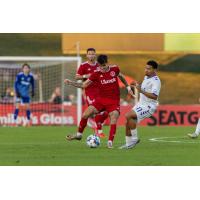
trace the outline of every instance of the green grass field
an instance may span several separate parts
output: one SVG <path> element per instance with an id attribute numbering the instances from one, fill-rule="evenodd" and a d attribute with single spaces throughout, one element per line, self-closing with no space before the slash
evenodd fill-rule
<path id="1" fill-rule="evenodd" d="M 124 141 L 124 127 L 118 127 L 114 145 L 115 149 L 107 149 L 106 146 L 107 139 L 101 139 L 101 146 L 96 149 L 91 149 L 87 147 L 85 141 L 87 135 L 92 133 L 92 130 L 88 128 L 85 133 L 84 137 L 82 141 L 65 141 L 65 134 L 76 131 L 76 127 L 46 127 L 16 128 L 2 127 L 0 130 L 0 165 L 3 166 L 73 166 L 92 166 L 96 165 L 101 166 L 161 166 L 165 165 L 170 166 L 176 165 L 180 166 L 191 165 L 200 165 L 200 139 L 190 139 L 184 136 L 195 128 L 193 127 L 139 127 L 141 142 L 135 149 L 127 150 L 119 150 L 118 148 Z M 150 141 L 151 138 L 159 138 L 162 137 L 170 137 L 162 139 L 165 141 Z M 108 132 L 108 127 L 105 127 L 105 132 Z"/>

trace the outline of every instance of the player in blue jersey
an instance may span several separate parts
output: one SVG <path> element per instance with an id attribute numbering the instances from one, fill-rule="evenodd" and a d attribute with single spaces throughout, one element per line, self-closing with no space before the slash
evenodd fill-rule
<path id="1" fill-rule="evenodd" d="M 29 71 L 31 71 L 31 69 L 30 65 L 25 63 L 25 64 L 22 65 L 22 72 L 21 72 L 17 74 L 14 87 L 15 87 L 16 103 L 14 114 L 14 119 L 16 123 L 19 112 L 19 107 L 20 103 L 24 104 L 26 109 L 27 123 L 25 124 L 30 125 L 30 119 L 31 115 L 30 106 L 30 94 L 31 92 L 31 96 L 34 97 L 34 79 L 33 74 Z M 31 89 L 30 91 L 30 87 L 31 85 Z"/>

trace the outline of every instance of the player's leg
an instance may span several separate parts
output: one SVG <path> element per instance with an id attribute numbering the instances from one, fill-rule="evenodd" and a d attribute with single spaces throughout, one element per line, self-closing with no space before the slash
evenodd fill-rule
<path id="1" fill-rule="evenodd" d="M 17 120 L 19 112 L 19 104 L 17 101 L 15 104 L 14 117 L 14 122 L 17 127 Z"/>
<path id="2" fill-rule="evenodd" d="M 22 103 L 24 104 L 26 111 L 26 116 L 27 120 L 25 121 L 23 125 L 28 127 L 28 126 L 32 125 L 30 123 L 31 117 L 30 102 L 30 97 L 22 97 Z"/>
<path id="3" fill-rule="evenodd" d="M 192 138 L 197 138 L 199 136 L 200 132 L 200 118 L 199 118 L 196 128 L 195 132 L 193 133 L 188 134 L 189 137 Z"/>
<path id="4" fill-rule="evenodd" d="M 73 140 L 80 140 L 82 139 L 82 135 L 85 128 L 86 127 L 88 118 L 92 116 L 93 115 L 98 113 L 98 111 L 95 107 L 91 105 L 91 106 L 88 107 L 84 112 L 82 116 L 81 120 L 79 124 L 78 131 L 75 135 L 68 135 L 67 134 L 66 139 L 70 141 Z"/>
<path id="5" fill-rule="evenodd" d="M 119 117 L 119 111 L 117 110 L 115 110 L 109 113 L 110 121 L 110 129 L 108 143 L 108 148 L 112 148 L 113 141 L 116 133 L 116 127 L 117 121 Z"/>
<path id="6" fill-rule="evenodd" d="M 102 112 L 98 114 L 95 116 L 96 128 L 96 135 L 102 138 L 106 137 L 104 133 L 103 132 L 102 127 L 104 122 L 107 118 L 108 117 L 108 113 L 109 112 L 106 111 Z"/>
<path id="7" fill-rule="evenodd" d="M 128 112 L 125 117 L 126 117 L 126 137 L 125 135 L 126 144 L 120 147 L 120 149 L 126 148 L 127 149 L 132 148 L 137 144 L 138 144 L 140 140 L 138 139 L 137 128 L 137 115 L 135 111 L 133 110 L 132 110 Z"/>
<path id="8" fill-rule="evenodd" d="M 26 114 L 27 120 L 25 124 L 23 125 L 28 126 L 32 125 L 31 124 L 30 119 L 31 121 L 31 116 L 30 103 L 25 103 Z"/>
<path id="9" fill-rule="evenodd" d="M 17 117 L 18 119 L 20 105 L 21 101 L 21 97 L 20 96 L 16 96 L 15 99 L 15 104 L 14 117 L 14 124 L 15 122 L 14 126 L 18 126 L 17 121 Z"/>
<path id="10" fill-rule="evenodd" d="M 95 131 L 97 136 L 101 137 L 102 138 L 106 137 L 104 133 L 103 135 L 102 126 L 105 120 L 108 116 L 108 113 L 106 112 L 101 112 L 94 116 L 92 116 L 89 118 L 87 123 L 89 127 L 93 128 Z M 86 96 L 86 101 L 88 106 L 92 105 L 97 101 L 99 100 L 96 97 L 92 96 Z"/>

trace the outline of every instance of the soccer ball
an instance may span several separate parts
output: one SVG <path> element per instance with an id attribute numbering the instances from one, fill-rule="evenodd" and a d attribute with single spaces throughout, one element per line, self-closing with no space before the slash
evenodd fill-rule
<path id="1" fill-rule="evenodd" d="M 89 146 L 91 148 L 97 148 L 100 144 L 100 138 L 98 136 L 94 135 L 89 135 L 87 138 L 86 142 L 87 146 Z"/>

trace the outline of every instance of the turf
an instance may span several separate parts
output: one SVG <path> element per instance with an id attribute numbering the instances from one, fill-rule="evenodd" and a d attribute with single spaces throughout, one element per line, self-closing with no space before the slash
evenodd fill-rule
<path id="1" fill-rule="evenodd" d="M 16 128 L 2 127 L 0 130 L 0 165 L 3 166 L 78 166 L 140 166 L 171 166 L 200 165 L 200 139 L 192 140 L 185 137 L 186 133 L 194 130 L 194 127 L 139 127 L 141 142 L 135 149 L 127 150 L 119 150 L 118 148 L 124 141 L 124 127 L 118 127 L 115 142 L 115 149 L 106 149 L 106 139 L 101 139 L 101 146 L 96 149 L 91 149 L 86 146 L 85 142 L 86 136 L 92 133 L 92 129 L 86 129 L 84 137 L 82 141 L 73 141 L 71 142 L 65 141 L 65 134 L 76 131 L 76 127 L 41 127 L 21 128 L 23 127 Z M 179 142 L 153 142 L 148 140 L 154 137 L 177 137 L 167 140 L 179 140 Z M 105 132 L 108 132 L 108 127 L 105 127 Z"/>

